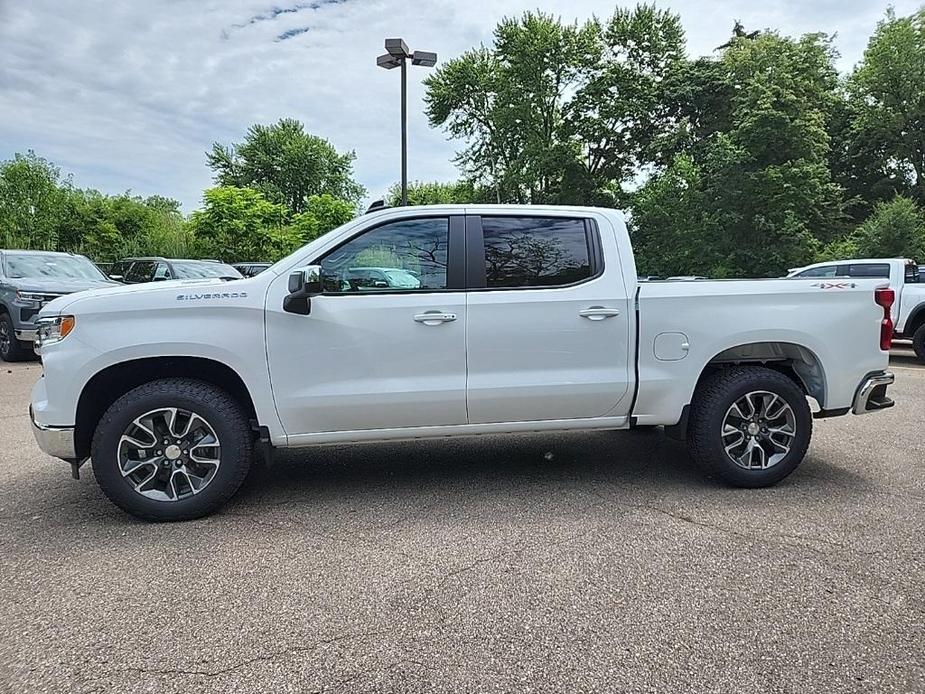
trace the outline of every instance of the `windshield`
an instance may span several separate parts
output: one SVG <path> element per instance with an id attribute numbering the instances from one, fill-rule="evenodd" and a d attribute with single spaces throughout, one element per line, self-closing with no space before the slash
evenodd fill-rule
<path id="1" fill-rule="evenodd" d="M 230 278 L 231 279 L 240 279 L 244 277 L 239 271 L 229 265 L 223 263 L 211 262 L 189 261 L 174 261 L 172 264 L 176 277 L 180 279 Z"/>
<path id="2" fill-rule="evenodd" d="M 46 278 L 92 280 L 101 280 L 106 278 L 90 260 L 82 256 L 34 254 L 12 254 L 4 256 L 4 267 L 5 275 L 9 278 Z"/>

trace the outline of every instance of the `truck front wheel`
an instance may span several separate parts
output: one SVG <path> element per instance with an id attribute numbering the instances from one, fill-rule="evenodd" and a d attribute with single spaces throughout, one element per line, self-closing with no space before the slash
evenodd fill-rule
<path id="1" fill-rule="evenodd" d="M 8 314 L 4 311 L 0 309 L 0 360 L 8 362 L 22 361 L 32 354 L 31 350 L 16 338 L 12 320 Z"/>
<path id="2" fill-rule="evenodd" d="M 693 460 L 708 473 L 738 487 L 763 487 L 775 484 L 791 473 L 803 460 L 811 438 L 812 418 L 806 398 L 800 388 L 787 376 L 771 369 L 755 366 L 737 366 L 722 369 L 706 377 L 697 388 L 691 404 L 688 429 L 688 442 Z"/>
<path id="3" fill-rule="evenodd" d="M 125 511 L 141 519 L 153 521 L 179 521 L 205 516 L 220 507 L 237 491 L 248 473 L 253 458 L 253 438 L 247 417 L 238 402 L 223 390 L 209 383 L 187 378 L 167 378 L 146 383 L 128 392 L 113 403 L 100 420 L 93 438 L 91 452 L 92 466 L 98 483 L 108 498 Z"/>

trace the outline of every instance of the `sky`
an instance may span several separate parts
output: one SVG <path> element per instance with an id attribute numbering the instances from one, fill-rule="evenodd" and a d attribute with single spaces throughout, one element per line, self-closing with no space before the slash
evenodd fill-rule
<path id="1" fill-rule="evenodd" d="M 598 0 L 423 0 L 414 2 L 354 0 L 0 0 L 0 160 L 31 148 L 72 176 L 76 185 L 109 193 L 160 194 L 180 200 L 186 213 L 200 206 L 202 191 L 214 184 L 204 156 L 215 140 L 227 144 L 240 141 L 249 125 L 291 116 L 304 122 L 309 132 L 326 138 L 339 150 L 356 152 L 355 175 L 369 191 L 368 201 L 378 198 L 400 177 L 399 73 L 375 67 L 386 37 L 404 37 L 411 49 L 437 51 L 439 60 L 447 60 L 481 43 L 490 44 L 492 31 L 501 18 L 539 9 L 568 21 L 611 16 L 615 3 Z M 899 14 L 912 13 L 924 0 L 714 0 L 660 0 L 655 3 L 680 15 L 687 34 L 688 53 L 705 56 L 727 40 L 736 19 L 749 30 L 772 28 L 791 36 L 820 31 L 835 35 L 839 70 L 848 71 L 861 59 L 867 40 L 891 3 Z M 451 181 L 459 175 L 451 159 L 461 145 L 427 124 L 422 108 L 424 68 L 409 68 L 409 179 Z"/>

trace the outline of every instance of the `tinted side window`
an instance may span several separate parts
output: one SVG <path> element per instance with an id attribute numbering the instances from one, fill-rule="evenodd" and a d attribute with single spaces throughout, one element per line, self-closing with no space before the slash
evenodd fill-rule
<path id="1" fill-rule="evenodd" d="M 375 228 L 347 242 L 321 259 L 323 287 L 326 293 L 340 293 L 380 291 L 431 291 L 447 288 L 447 275 L 449 222 L 448 218 L 431 218 L 395 222 Z"/>
<path id="2" fill-rule="evenodd" d="M 552 217 L 482 217 L 482 225 L 484 240 L 487 288 L 542 287 L 568 285 L 590 278 L 592 274 L 588 232 L 584 220 Z"/>
<path id="3" fill-rule="evenodd" d="M 827 278 L 832 278 L 836 277 L 836 265 L 831 265 L 829 266 L 825 266 L 808 269 L 795 275 L 795 277 L 804 278 L 822 277 Z"/>
<path id="4" fill-rule="evenodd" d="M 152 280 L 155 265 L 155 261 L 135 261 L 125 276 L 125 279 L 130 282 L 147 282 Z"/>
<path id="5" fill-rule="evenodd" d="M 882 264 L 849 264 L 847 273 L 849 277 L 855 277 L 859 278 L 863 277 L 878 278 L 889 278 L 890 274 L 890 268 L 889 264 L 884 263 Z"/>

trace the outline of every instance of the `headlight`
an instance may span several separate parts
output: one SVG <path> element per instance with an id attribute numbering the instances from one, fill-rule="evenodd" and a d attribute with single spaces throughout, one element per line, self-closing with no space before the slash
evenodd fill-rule
<path id="1" fill-rule="evenodd" d="M 36 335 L 34 346 L 37 349 L 47 345 L 56 343 L 62 340 L 74 329 L 76 322 L 75 317 L 71 315 L 40 318 L 37 322 Z"/>
<path id="2" fill-rule="evenodd" d="M 15 301 L 19 304 L 30 306 L 40 305 L 44 298 L 43 294 L 30 292 L 17 291 L 15 297 Z"/>

